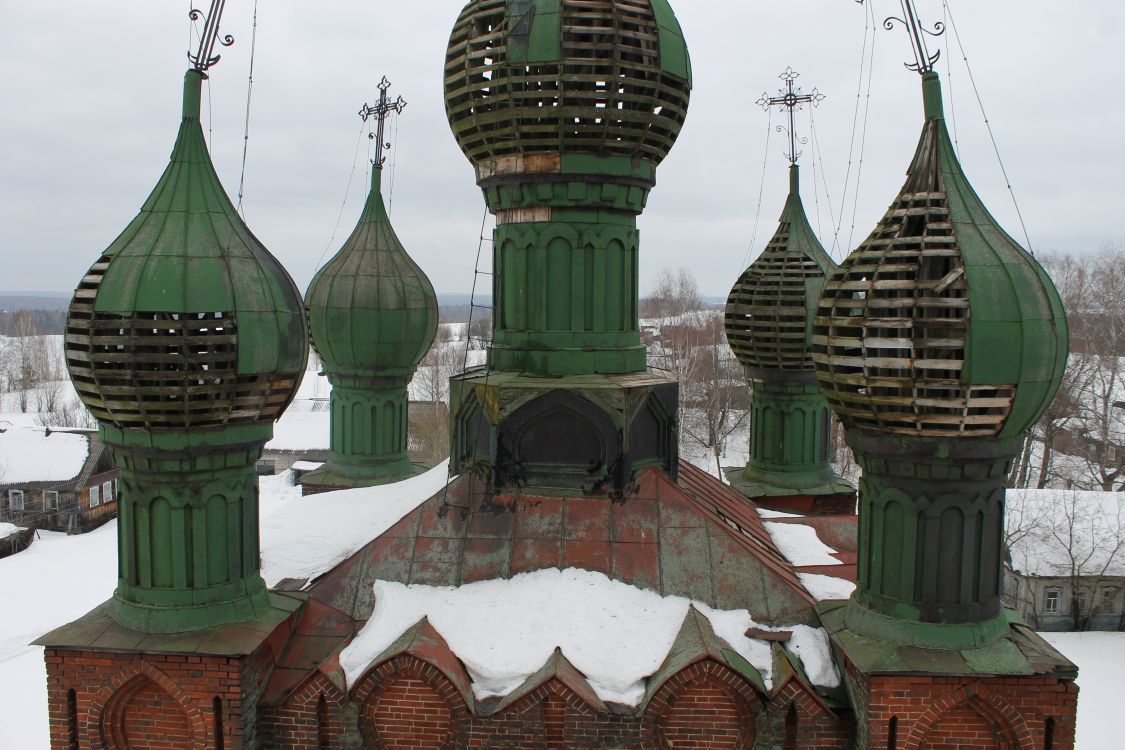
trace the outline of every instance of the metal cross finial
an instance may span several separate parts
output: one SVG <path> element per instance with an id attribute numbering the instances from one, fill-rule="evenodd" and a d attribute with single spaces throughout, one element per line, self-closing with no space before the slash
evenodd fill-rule
<path id="1" fill-rule="evenodd" d="M 802 153 L 797 150 L 799 145 L 804 145 L 808 142 L 807 138 L 798 138 L 795 129 L 795 112 L 801 109 L 802 105 L 809 104 L 815 107 L 826 98 L 819 90 L 814 88 L 812 92 L 807 94 L 793 84 L 800 75 L 788 66 L 786 71 L 778 77 L 785 83 L 785 88 L 779 91 L 779 96 L 771 97 L 765 92 L 757 102 L 765 111 L 774 106 L 782 107 L 787 110 L 789 125 L 787 131 L 789 135 L 789 151 L 787 157 L 792 165 L 796 165 Z M 777 132 L 786 132 L 785 125 L 778 125 Z"/>
<path id="2" fill-rule="evenodd" d="M 217 42 L 223 46 L 228 47 L 234 44 L 234 37 L 230 35 L 219 36 L 219 27 L 226 0 L 212 0 L 209 13 L 205 14 L 194 8 L 189 11 L 189 16 L 192 21 L 204 20 L 204 29 L 200 37 L 199 50 L 194 54 L 188 52 L 188 57 L 195 69 L 200 73 L 204 73 L 220 60 L 220 55 L 214 53 Z"/>
<path id="3" fill-rule="evenodd" d="M 904 63 L 907 69 L 925 75 L 933 71 L 935 65 L 942 55 L 940 50 L 930 54 L 926 40 L 926 36 L 941 37 L 946 31 L 945 23 L 939 21 L 935 23 L 932 30 L 925 27 L 916 10 L 913 0 L 900 0 L 903 14 L 902 18 L 893 16 L 886 18 L 883 25 L 886 30 L 893 30 L 896 24 L 901 24 L 909 33 L 915 57 L 915 63 Z M 855 0 L 862 4 L 863 0 Z"/>
<path id="4" fill-rule="evenodd" d="M 390 148 L 391 144 L 385 141 L 385 122 L 392 112 L 400 115 L 408 104 L 400 95 L 394 100 L 389 100 L 388 93 L 392 83 L 384 76 L 378 86 L 380 93 L 379 101 L 373 105 L 364 104 L 359 113 L 364 122 L 373 117 L 377 118 L 377 133 L 368 137 L 377 140 L 375 160 L 371 163 L 377 168 L 381 169 L 386 159 L 383 155 L 383 151 Z"/>

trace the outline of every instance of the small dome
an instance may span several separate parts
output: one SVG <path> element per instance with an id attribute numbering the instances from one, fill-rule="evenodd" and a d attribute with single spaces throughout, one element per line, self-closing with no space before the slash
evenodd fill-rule
<path id="1" fill-rule="evenodd" d="M 907 435 L 1010 438 L 1022 434 L 1047 409 L 1062 379 L 1068 351 L 1068 328 L 1059 295 L 1041 265 L 998 226 L 971 187 L 957 159 L 942 114 L 940 81 L 934 72 L 924 78 L 927 121 L 904 188 L 872 234 L 831 276 L 821 299 L 815 323 L 814 358 L 819 384 L 845 426 Z"/>
<path id="2" fill-rule="evenodd" d="M 812 323 L 816 305 L 827 275 L 836 267 L 815 235 L 808 221 L 799 193 L 799 168 L 794 165 L 791 169 L 791 190 L 782 214 L 778 230 L 761 255 L 742 275 L 731 291 L 726 307 L 725 328 L 728 342 L 740 362 L 747 368 L 794 371 L 813 371 L 811 351 Z"/>
<path id="3" fill-rule="evenodd" d="M 81 399 L 99 421 L 121 428 L 182 429 L 276 421 L 297 390 L 308 356 L 308 337 L 299 291 L 283 267 L 244 225 L 222 187 L 211 163 L 199 121 L 202 74 L 189 70 L 185 82 L 184 117 L 168 168 L 135 220 L 91 268 L 76 291 L 69 310 L 65 348 L 68 368 Z"/>
<path id="4" fill-rule="evenodd" d="M 373 186 L 359 224 L 336 256 L 314 277 L 307 294 L 307 307 L 313 344 L 329 374 L 361 377 L 384 376 L 410 376 L 433 342 L 438 327 L 438 305 L 434 290 L 426 275 L 407 253 L 391 226 L 380 190 L 381 168 L 373 169 Z"/>
<path id="5" fill-rule="evenodd" d="M 460 147 L 474 164 L 504 156 L 543 153 L 576 153 L 643 158 L 657 165 L 672 148 L 686 117 L 691 86 L 691 66 L 683 34 L 667 0 L 518 0 L 473 0 L 464 7 L 451 35 L 445 69 L 446 112 Z"/>

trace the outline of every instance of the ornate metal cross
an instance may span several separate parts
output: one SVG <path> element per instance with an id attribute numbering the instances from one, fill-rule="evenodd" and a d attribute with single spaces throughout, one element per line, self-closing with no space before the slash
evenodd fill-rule
<path id="1" fill-rule="evenodd" d="M 771 97 L 765 92 L 757 102 L 765 111 L 774 106 L 786 109 L 789 121 L 788 131 L 789 139 L 789 152 L 787 156 L 791 165 L 796 165 L 802 153 L 797 150 L 799 145 L 803 145 L 809 142 L 807 138 L 798 138 L 795 129 L 795 112 L 801 109 L 802 105 L 807 104 L 816 106 L 827 97 L 814 88 L 811 93 L 805 94 L 799 87 L 795 87 L 794 82 L 800 75 L 787 66 L 786 71 L 778 77 L 785 82 L 785 88 L 780 90 L 778 96 Z M 777 132 L 786 132 L 785 125 L 778 125 Z"/>
<path id="2" fill-rule="evenodd" d="M 883 25 L 886 30 L 893 30 L 896 24 L 901 24 L 908 31 L 915 57 L 915 63 L 905 63 L 906 68 L 924 75 L 932 72 L 941 55 L 941 50 L 930 54 L 925 36 L 939 37 L 945 33 L 946 29 L 945 24 L 939 21 L 934 24 L 932 31 L 924 26 L 916 10 L 913 0 L 900 0 L 903 16 L 899 17 L 892 16 L 885 19 Z M 864 0 L 855 0 L 862 5 Z"/>
<path id="3" fill-rule="evenodd" d="M 407 105 L 407 103 L 400 94 L 394 101 L 389 99 L 388 92 L 392 84 L 384 75 L 378 86 L 380 97 L 377 103 L 373 105 L 364 104 L 359 113 L 364 122 L 373 117 L 377 118 L 377 133 L 369 136 L 377 141 L 375 158 L 372 164 L 377 168 L 381 168 L 386 159 L 383 155 L 383 151 L 390 148 L 391 144 L 385 141 L 385 122 L 391 113 L 401 114 Z"/>
<path id="4" fill-rule="evenodd" d="M 225 5 L 225 0 L 212 0 L 209 11 L 206 15 L 194 8 L 189 11 L 189 16 L 192 21 L 204 20 L 204 29 L 200 36 L 199 50 L 194 54 L 188 52 L 188 57 L 195 69 L 201 73 L 205 73 L 220 60 L 220 55 L 214 53 L 217 42 L 223 46 L 228 47 L 234 44 L 234 37 L 230 35 L 220 37 L 219 30 L 222 15 Z"/>

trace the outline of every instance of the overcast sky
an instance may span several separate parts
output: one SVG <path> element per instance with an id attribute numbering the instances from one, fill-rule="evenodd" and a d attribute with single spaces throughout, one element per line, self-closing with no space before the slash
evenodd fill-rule
<path id="1" fill-rule="evenodd" d="M 900 187 L 922 125 L 919 78 L 902 67 L 911 54 L 903 31 L 866 30 L 867 10 L 851 0 L 674 0 L 693 57 L 695 84 L 688 120 L 677 146 L 659 170 L 657 184 L 642 220 L 642 289 L 665 267 L 689 267 L 707 295 L 725 295 L 742 270 L 754 229 L 764 156 L 767 160 L 760 222 L 751 260 L 772 234 L 787 186 L 782 136 L 774 132 L 766 149 L 767 117 L 754 103 L 765 90 L 775 93 L 786 65 L 798 69 L 805 90 L 817 87 L 828 96 L 814 116 L 825 169 L 814 178 L 812 143 L 802 160 L 805 204 L 827 247 L 834 247 L 834 224 L 844 215 L 834 256 L 839 260 L 866 237 Z M 442 294 L 469 292 L 484 206 L 470 166 L 456 146 L 445 121 L 441 79 L 445 45 L 462 0 L 322 0 L 316 3 L 261 0 L 245 199 L 247 223 L 305 289 L 319 262 L 338 249 L 357 219 L 366 186 L 368 143 L 356 113 L 385 73 L 409 102 L 394 140 L 393 222 L 402 241 Z M 70 291 L 93 261 L 135 215 L 166 165 L 180 116 L 181 83 L 190 28 L 187 0 L 101 0 L 97 3 L 0 0 L 6 38 L 0 52 L 7 90 L 0 116 L 0 253 L 0 290 Z M 948 0 L 1036 250 L 1088 252 L 1125 240 L 1122 224 L 1125 111 L 1120 77 L 1112 72 L 1125 42 L 1125 5 L 1118 0 Z M 212 71 L 204 124 L 213 128 L 212 155 L 229 194 L 237 196 L 241 162 L 253 0 L 229 0 L 222 30 L 238 39 Z M 946 52 L 939 66 L 967 172 L 994 215 L 1015 237 L 1024 237 L 951 31 L 936 44 Z M 853 196 L 859 165 L 858 136 L 846 203 L 843 198 L 865 35 L 875 52 L 867 135 L 858 199 Z M 942 0 L 916 0 L 920 14 L 931 22 L 943 19 Z M 900 9 L 896 0 L 873 0 L 876 21 Z M 348 201 L 344 202 L 358 143 L 360 152 Z"/>

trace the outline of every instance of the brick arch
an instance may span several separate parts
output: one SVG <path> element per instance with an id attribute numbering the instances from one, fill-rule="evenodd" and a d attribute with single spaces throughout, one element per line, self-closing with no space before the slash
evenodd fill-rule
<path id="1" fill-rule="evenodd" d="M 922 750 L 938 739 L 934 734 L 944 719 L 951 718 L 959 711 L 968 711 L 989 725 L 995 733 L 995 749 L 1000 750 L 1035 750 L 1031 732 L 1023 716 L 1007 702 L 978 682 L 968 685 L 945 696 L 935 698 L 926 712 L 913 726 L 903 745 L 903 750 Z"/>
<path id="2" fill-rule="evenodd" d="M 470 729 L 469 711 L 464 700 L 448 677 L 436 667 L 413 656 L 406 655 L 396 657 L 373 668 L 358 682 L 352 693 L 352 699 L 359 708 L 359 729 L 366 747 L 381 750 L 397 750 L 401 748 L 415 750 L 448 750 L 463 743 Z"/>
<path id="3" fill-rule="evenodd" d="M 208 741 L 208 728 L 202 712 L 191 700 L 188 694 L 166 674 L 145 660 L 139 660 L 120 670 L 105 683 L 91 702 L 87 714 L 87 743 L 92 750 L 129 750 L 125 740 L 128 709 L 136 699 L 146 697 L 148 693 L 171 700 L 181 712 L 187 735 L 185 746 L 191 750 L 206 750 Z"/>
<path id="4" fill-rule="evenodd" d="M 646 708 L 642 721 L 642 747 L 646 750 L 668 750 L 674 747 L 689 746 L 696 750 L 750 750 L 756 742 L 758 715 L 764 704 L 763 699 L 749 682 L 726 666 L 712 660 L 704 660 L 688 667 L 675 674 L 660 686 Z"/>

